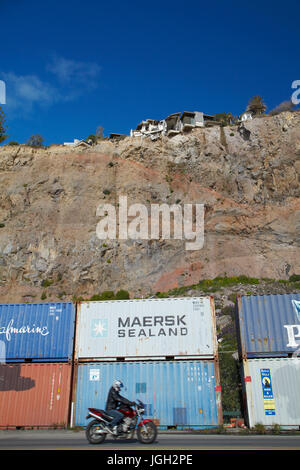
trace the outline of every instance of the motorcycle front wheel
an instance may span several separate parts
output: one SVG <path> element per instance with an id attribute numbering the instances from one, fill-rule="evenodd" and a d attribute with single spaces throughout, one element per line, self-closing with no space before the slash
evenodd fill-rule
<path id="1" fill-rule="evenodd" d="M 86 437 L 90 444 L 100 444 L 104 441 L 106 437 L 106 433 L 98 433 L 96 432 L 102 429 L 102 427 L 97 420 L 90 421 L 86 428 Z"/>
<path id="2" fill-rule="evenodd" d="M 155 424 L 154 423 L 150 421 L 138 427 L 137 432 L 137 437 L 140 442 L 144 444 L 152 444 L 156 438 L 157 434 L 157 428 Z"/>

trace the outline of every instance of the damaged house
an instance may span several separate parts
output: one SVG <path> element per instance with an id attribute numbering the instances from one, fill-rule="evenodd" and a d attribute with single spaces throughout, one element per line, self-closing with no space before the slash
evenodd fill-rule
<path id="1" fill-rule="evenodd" d="M 164 120 L 160 121 L 156 120 L 148 119 L 144 121 L 143 121 L 137 126 L 136 130 L 131 130 L 130 135 L 131 136 L 135 137 L 142 136 L 149 136 L 153 141 L 157 138 L 162 134 L 165 129 L 165 122 Z"/>
<path id="2" fill-rule="evenodd" d="M 162 135 L 171 136 L 178 134 L 182 132 L 186 132 L 196 127 L 204 127 L 206 123 L 214 120 L 214 116 L 205 115 L 203 112 L 194 111 L 196 112 L 183 111 L 185 112 L 174 113 L 159 121 L 157 120 L 148 119 L 140 123 L 135 130 L 131 130 L 130 135 L 133 137 L 139 137 L 148 136 L 154 141 Z"/>
<path id="3" fill-rule="evenodd" d="M 181 113 L 176 113 L 169 115 L 165 120 L 166 125 L 165 129 L 165 133 L 164 135 L 170 136 L 178 134 L 181 130 L 181 126 L 180 117 Z"/>

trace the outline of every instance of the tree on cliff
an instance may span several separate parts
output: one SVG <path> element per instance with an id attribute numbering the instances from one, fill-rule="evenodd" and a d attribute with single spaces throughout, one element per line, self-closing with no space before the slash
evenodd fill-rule
<path id="1" fill-rule="evenodd" d="M 36 135 L 32 135 L 27 141 L 26 144 L 32 147 L 41 147 L 43 146 L 44 138 L 39 134 L 34 134 Z"/>
<path id="2" fill-rule="evenodd" d="M 99 139 L 103 139 L 104 137 L 104 128 L 102 126 L 98 126 L 96 130 L 96 135 Z"/>
<path id="3" fill-rule="evenodd" d="M 0 143 L 4 141 L 7 137 L 6 131 L 7 127 L 5 123 L 5 118 L 4 113 L 0 105 Z"/>
<path id="4" fill-rule="evenodd" d="M 219 122 L 221 125 L 222 126 L 226 126 L 231 124 L 234 122 L 234 118 L 231 112 L 227 113 L 216 113 L 215 116 L 215 120 Z"/>
<path id="5" fill-rule="evenodd" d="M 291 100 L 289 100 L 283 102 L 277 106 L 272 110 L 269 113 L 269 115 L 273 116 L 285 111 L 292 111 L 295 109 L 295 105 L 293 104 Z"/>
<path id="6" fill-rule="evenodd" d="M 263 98 L 259 96 L 255 96 L 250 99 L 250 100 L 247 107 L 247 111 L 249 111 L 253 113 L 255 115 L 260 115 L 264 113 L 267 107 L 263 101 Z"/>

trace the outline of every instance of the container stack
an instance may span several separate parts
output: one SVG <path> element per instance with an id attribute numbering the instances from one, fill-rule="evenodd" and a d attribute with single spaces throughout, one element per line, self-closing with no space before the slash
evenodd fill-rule
<path id="1" fill-rule="evenodd" d="M 192 298 L 141 299 L 135 300 L 82 302 L 77 305 L 76 336 L 74 358 L 75 370 L 72 403 L 72 425 L 85 426 L 87 408 L 92 407 L 104 409 L 108 392 L 114 380 L 120 379 L 126 387 L 121 394 L 134 401 L 140 400 L 145 404 L 146 418 L 152 418 L 159 427 L 178 427 L 203 428 L 222 424 L 221 392 L 218 361 L 214 305 L 213 298 Z"/>
<path id="2" fill-rule="evenodd" d="M 236 305 L 239 351 L 242 371 L 244 400 L 247 423 L 250 428 L 260 423 L 266 427 L 278 425 L 284 429 L 299 428 L 300 422 L 300 294 L 287 294 L 283 295 L 243 296 L 238 296 Z"/>
<path id="3" fill-rule="evenodd" d="M 75 306 L 71 303 L 39 303 L 11 304 L 0 305 L 0 350 L 1 354 L 0 373 L 0 428 L 39 427 L 64 427 L 68 424 L 70 408 L 70 401 L 75 323 Z"/>

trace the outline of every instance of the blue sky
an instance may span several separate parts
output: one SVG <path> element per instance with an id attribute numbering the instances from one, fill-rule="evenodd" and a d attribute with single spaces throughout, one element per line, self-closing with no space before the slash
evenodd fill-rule
<path id="1" fill-rule="evenodd" d="M 67 2 L 63 0 L 0 0 L 0 37 L 1 41 L 0 64 L 0 79 L 6 83 L 6 104 L 2 106 L 6 116 L 9 138 L 23 144 L 32 135 L 38 133 L 44 136 L 46 144 L 61 143 L 78 138 L 85 138 L 100 126 L 104 127 L 104 136 L 114 132 L 128 134 L 143 118 L 161 119 L 172 113 L 187 110 L 207 113 L 228 112 L 238 115 L 244 111 L 250 98 L 255 95 L 262 96 L 269 111 L 283 101 L 290 99 L 292 92 L 291 85 L 294 80 L 300 80 L 300 27 L 300 5 L 299 1 L 255 0 L 244 2 L 234 0 L 194 1 L 169 1 L 159 2 L 75 0 Z"/>

